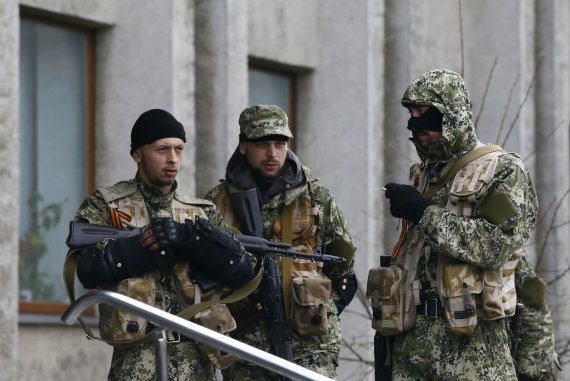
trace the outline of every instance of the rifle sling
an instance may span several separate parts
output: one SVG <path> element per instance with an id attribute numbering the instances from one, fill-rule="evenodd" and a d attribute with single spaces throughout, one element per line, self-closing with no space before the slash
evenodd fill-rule
<path id="1" fill-rule="evenodd" d="M 282 283 L 284 306 L 286 317 L 289 317 L 290 311 L 292 280 L 292 258 L 285 256 L 282 259 Z M 282 219 L 282 242 L 287 244 L 292 245 L 292 225 L 293 207 L 293 203 L 292 203 L 284 207 Z"/>
<path id="2" fill-rule="evenodd" d="M 263 267 L 261 267 L 257 275 L 249 282 L 242 287 L 233 291 L 229 296 L 219 300 L 210 300 L 196 304 L 184 309 L 179 313 L 176 316 L 189 320 L 197 314 L 203 311 L 212 305 L 217 303 L 222 304 L 227 304 L 236 302 L 244 298 L 256 290 L 263 276 Z M 71 304 L 75 301 L 75 274 L 77 266 L 77 255 L 80 249 L 69 250 L 64 263 L 64 281 Z M 111 341 L 95 336 L 85 321 L 80 316 L 78 319 L 86 334 L 88 339 L 94 339 L 102 341 L 117 348 L 124 349 L 146 342 L 153 341 L 155 329 L 140 338 L 130 341 Z"/>
<path id="3" fill-rule="evenodd" d="M 500 146 L 491 144 L 476 148 L 467 153 L 454 163 L 452 167 L 444 179 L 440 183 L 431 184 L 428 188 L 423 194 L 427 197 L 432 197 L 450 180 L 465 166 L 472 161 L 492 152 L 501 151 L 502 149 Z"/>

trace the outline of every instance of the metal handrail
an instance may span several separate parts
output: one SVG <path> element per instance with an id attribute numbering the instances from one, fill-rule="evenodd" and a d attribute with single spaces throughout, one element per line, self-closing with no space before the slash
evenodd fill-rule
<path id="1" fill-rule="evenodd" d="M 107 304 L 130 311 L 148 320 L 158 327 L 175 331 L 198 342 L 214 347 L 281 375 L 292 379 L 306 381 L 331 381 L 333 380 L 293 363 L 214 331 L 182 318 L 118 293 L 106 290 L 96 290 L 83 295 L 70 305 L 62 316 L 62 321 L 69 325 L 73 324 L 85 309 L 97 303 Z"/>

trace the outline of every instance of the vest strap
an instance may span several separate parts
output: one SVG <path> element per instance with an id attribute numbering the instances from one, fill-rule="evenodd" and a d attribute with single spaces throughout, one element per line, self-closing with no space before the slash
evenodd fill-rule
<path id="1" fill-rule="evenodd" d="M 450 180 L 464 167 L 470 162 L 483 156 L 489 153 L 503 150 L 500 146 L 491 144 L 492 145 L 486 145 L 472 150 L 455 162 L 450 170 L 444 179 L 439 183 L 431 185 L 428 188 L 423 194 L 428 197 L 432 197 Z"/>
<path id="2" fill-rule="evenodd" d="M 282 258 L 282 284 L 284 300 L 284 305 L 286 316 L 289 316 L 291 299 L 292 275 L 292 258 L 286 256 Z M 282 219 L 282 242 L 292 245 L 293 238 L 292 235 L 292 225 L 293 207 L 293 203 L 292 203 L 284 207 Z"/>

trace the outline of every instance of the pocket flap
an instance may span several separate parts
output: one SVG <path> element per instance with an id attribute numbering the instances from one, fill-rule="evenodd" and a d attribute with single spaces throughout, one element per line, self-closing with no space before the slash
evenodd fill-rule
<path id="1" fill-rule="evenodd" d="M 374 298 L 374 292 L 377 291 L 379 299 L 385 299 L 389 298 L 395 294 L 403 278 L 402 270 L 397 266 L 391 265 L 393 266 L 376 268 L 369 271 L 367 285 L 366 298 Z"/>
<path id="2" fill-rule="evenodd" d="M 442 277 L 444 288 L 445 297 L 454 297 L 462 295 L 464 286 L 465 284 L 469 289 L 472 294 L 479 294 L 483 288 L 483 281 L 482 276 L 479 270 L 476 266 L 465 263 L 448 263 L 443 270 Z"/>
<path id="3" fill-rule="evenodd" d="M 296 303 L 303 306 L 310 306 L 327 305 L 329 299 L 331 294 L 331 283 L 330 279 L 312 278 L 295 278 L 293 281 L 292 294 Z"/>
<path id="4" fill-rule="evenodd" d="M 219 333 L 225 334 L 232 331 L 236 329 L 236 324 L 235 320 L 231 314 L 229 310 L 225 304 L 215 304 L 200 313 L 197 317 L 201 325 Z"/>

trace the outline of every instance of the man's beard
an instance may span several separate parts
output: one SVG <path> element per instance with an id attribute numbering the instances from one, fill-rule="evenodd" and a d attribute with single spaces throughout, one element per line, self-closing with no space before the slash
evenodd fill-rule
<path id="1" fill-rule="evenodd" d="M 282 171 L 283 167 L 282 165 L 274 174 L 268 174 L 265 172 L 260 168 L 251 168 L 252 174 L 255 179 L 263 181 L 267 183 L 270 183 L 276 180 L 280 175 Z"/>

